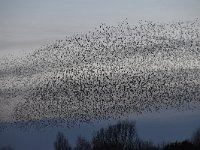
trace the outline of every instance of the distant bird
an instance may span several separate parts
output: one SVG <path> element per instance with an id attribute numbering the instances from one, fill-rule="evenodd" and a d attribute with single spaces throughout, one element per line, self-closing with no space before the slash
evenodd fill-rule
<path id="1" fill-rule="evenodd" d="M 97 119 L 106 119 L 120 117 L 132 113 L 139 114 L 147 112 L 159 111 L 163 109 L 169 109 L 173 108 L 177 110 L 183 109 L 194 109 L 193 104 L 199 104 L 200 94 L 200 73 L 199 66 L 200 61 L 199 42 L 199 25 L 198 21 L 190 22 L 165 23 L 161 24 L 148 21 L 144 22 L 140 21 L 139 24 L 131 27 L 126 20 L 116 26 L 109 26 L 102 24 L 92 32 L 82 35 L 67 36 L 65 40 L 58 40 L 54 43 L 42 47 L 25 57 L 14 59 L 3 58 L 0 62 L 0 95 L 2 106 L 5 101 L 10 101 L 16 99 L 20 96 L 24 101 L 17 104 L 14 109 L 13 121 L 26 121 L 32 125 L 31 121 L 45 119 L 54 121 L 41 122 L 38 128 L 57 124 L 60 120 L 65 121 L 72 125 L 79 122 L 85 122 Z"/>

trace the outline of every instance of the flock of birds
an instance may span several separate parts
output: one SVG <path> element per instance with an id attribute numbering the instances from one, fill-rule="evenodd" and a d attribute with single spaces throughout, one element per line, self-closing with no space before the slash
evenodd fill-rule
<path id="1" fill-rule="evenodd" d="M 179 111 L 188 109 L 193 110 L 198 109 L 200 105 L 200 25 L 198 20 L 191 22 L 157 23 L 149 21 L 140 21 L 136 26 L 130 26 L 126 20 L 116 26 L 109 26 L 103 23 L 99 28 L 92 32 L 81 35 L 76 35 L 68 37 L 64 40 L 59 40 L 52 44 L 46 45 L 23 58 L 3 58 L 0 62 L 0 101 L 1 109 L 6 106 L 7 111 L 12 113 L 6 118 L 0 115 L 0 122 L 11 122 L 45 120 L 62 120 L 75 123 L 102 119 L 117 118 L 131 113 L 138 114 L 147 112 L 160 111 L 164 109 L 175 109 Z"/>

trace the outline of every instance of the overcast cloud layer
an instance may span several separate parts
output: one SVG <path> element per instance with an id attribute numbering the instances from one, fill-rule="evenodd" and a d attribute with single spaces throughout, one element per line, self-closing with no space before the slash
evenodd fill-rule
<path id="1" fill-rule="evenodd" d="M 38 48 L 45 44 L 50 43 L 58 39 L 63 39 L 67 35 L 86 32 L 93 29 L 98 26 L 101 22 L 105 22 L 109 24 L 116 24 L 123 19 L 128 18 L 130 24 L 137 23 L 140 19 L 144 20 L 165 21 L 189 20 L 193 20 L 200 17 L 200 0 L 126 0 L 58 0 L 60 1 L 48 0 L 0 0 L 0 56 L 11 54 L 18 56 L 24 54 L 21 52 L 28 52 Z"/>

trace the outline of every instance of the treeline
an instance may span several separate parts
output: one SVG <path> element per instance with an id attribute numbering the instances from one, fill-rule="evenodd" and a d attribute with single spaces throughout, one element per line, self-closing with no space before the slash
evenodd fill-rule
<path id="1" fill-rule="evenodd" d="M 180 142 L 176 142 L 164 144 L 161 146 L 157 146 L 152 143 L 152 142 L 143 140 L 138 136 L 135 125 L 135 122 L 123 121 L 121 121 L 114 125 L 110 125 L 109 127 L 98 130 L 90 141 L 82 137 L 78 137 L 77 140 L 76 144 L 74 148 L 72 148 L 68 141 L 68 140 L 62 132 L 58 132 L 56 139 L 54 143 L 54 149 L 57 150 L 200 150 L 200 128 L 194 132 L 191 139 L 189 140 L 185 140 Z M 3 147 L 5 148 L 0 148 L 0 150 L 14 150 L 13 148 L 9 147 Z"/>
<path id="2" fill-rule="evenodd" d="M 56 140 L 54 144 L 55 148 L 55 150 L 200 150 L 200 128 L 195 132 L 190 140 L 186 140 L 181 142 L 177 142 L 164 144 L 161 146 L 156 146 L 151 142 L 140 139 L 137 133 L 135 125 L 135 122 L 123 121 L 116 124 L 117 125 L 112 125 L 106 128 L 102 128 L 98 131 L 96 133 L 93 137 L 91 141 L 89 141 L 86 139 L 82 137 L 78 137 L 75 148 L 72 148 L 63 133 L 59 132 L 57 136 Z"/>

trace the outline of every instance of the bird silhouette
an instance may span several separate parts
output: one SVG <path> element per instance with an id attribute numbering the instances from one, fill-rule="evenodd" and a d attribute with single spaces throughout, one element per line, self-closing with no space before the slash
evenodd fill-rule
<path id="1" fill-rule="evenodd" d="M 200 96 L 200 56 L 199 21 L 187 22 L 155 23 L 151 21 L 140 21 L 138 25 L 131 26 L 126 20 L 116 26 L 109 26 L 104 23 L 94 30 L 82 35 L 67 36 L 65 40 L 57 40 L 56 42 L 45 45 L 25 57 L 15 58 L 2 58 L 0 61 L 0 100 L 1 106 L 11 105 L 13 112 L 9 117 L 11 122 L 25 121 L 29 122 L 37 120 L 41 122 L 38 128 L 51 125 L 55 125 L 59 120 L 65 121 L 72 125 L 82 122 L 121 117 L 133 113 L 139 115 L 142 113 L 159 111 L 166 109 L 174 109 L 179 111 L 183 109 L 198 109 Z M 46 119 L 55 121 L 43 121 Z M 0 121 L 5 122 L 2 118 Z"/>

